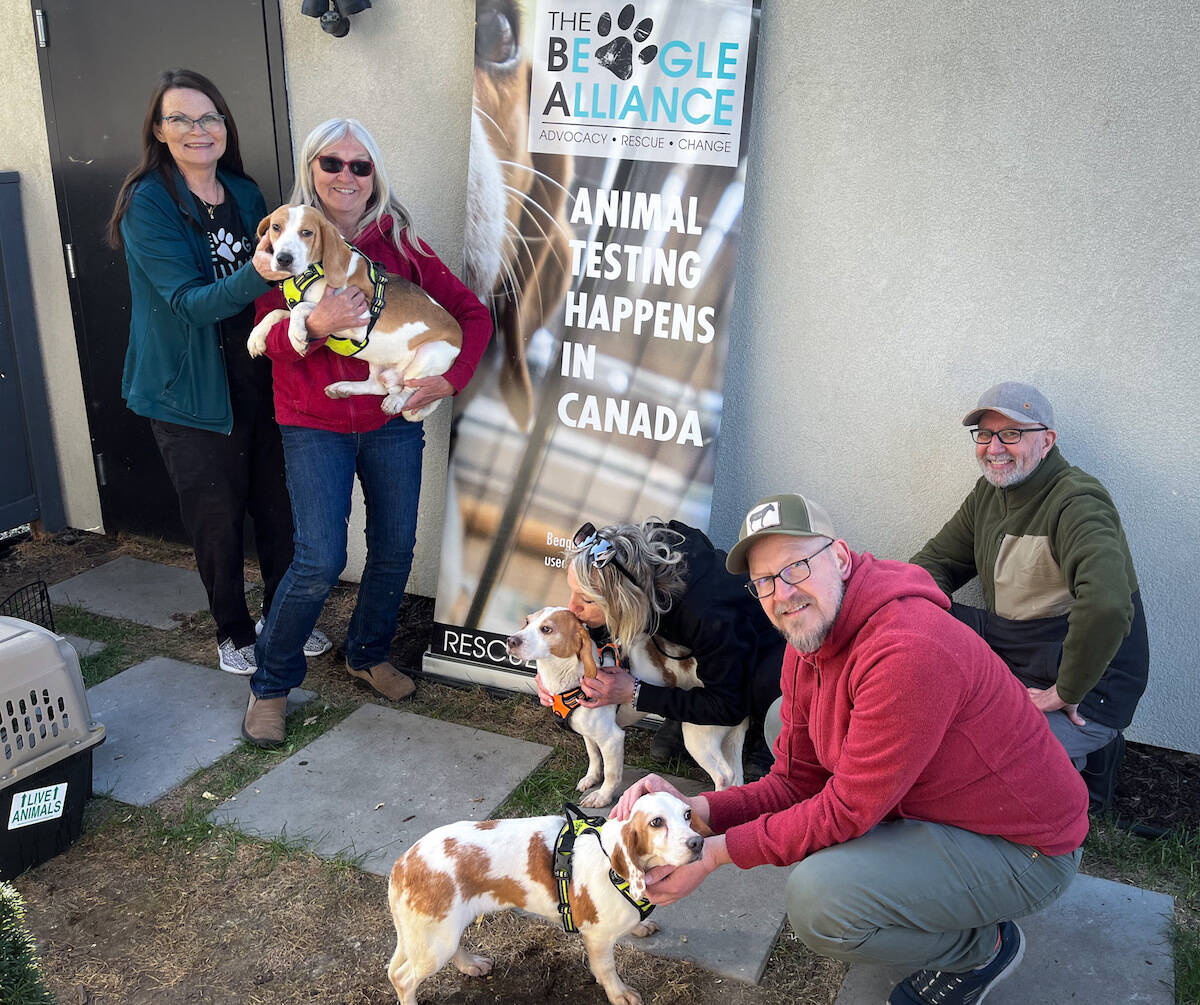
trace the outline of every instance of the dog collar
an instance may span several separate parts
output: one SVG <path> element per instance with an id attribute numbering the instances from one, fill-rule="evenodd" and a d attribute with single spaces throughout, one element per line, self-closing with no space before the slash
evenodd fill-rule
<path id="1" fill-rule="evenodd" d="M 572 858 L 576 838 L 589 833 L 595 837 L 602 851 L 608 857 L 602 843 L 599 829 L 605 822 L 605 818 L 588 816 L 575 804 L 564 802 L 563 814 L 566 819 L 555 843 L 553 868 L 558 892 L 560 917 L 565 931 L 571 933 L 578 932 L 578 928 L 574 921 L 569 900 L 569 890 L 572 873 Z M 638 910 L 640 916 L 639 920 L 645 920 L 652 912 L 655 906 L 647 899 L 635 900 L 629 892 L 629 881 L 620 876 L 610 867 L 609 880 L 628 902 Z"/>
<path id="2" fill-rule="evenodd" d="M 327 347 L 337 354 L 348 357 L 356 356 L 367 347 L 370 335 L 386 303 L 387 272 L 378 264 L 372 261 L 347 241 L 348 248 L 367 262 L 368 276 L 373 288 L 371 303 L 369 307 L 370 319 L 361 340 L 342 336 L 330 335 L 326 343 Z M 316 281 L 325 276 L 321 263 L 313 263 L 301 274 L 284 280 L 281 287 L 283 295 L 289 309 L 294 309 L 303 299 L 304 292 Z"/>

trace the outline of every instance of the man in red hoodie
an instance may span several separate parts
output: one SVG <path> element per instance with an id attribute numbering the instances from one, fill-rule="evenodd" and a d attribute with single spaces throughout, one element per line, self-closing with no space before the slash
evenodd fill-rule
<path id="1" fill-rule="evenodd" d="M 1086 786 L 1019 683 L 980 637 L 948 613 L 949 601 L 924 569 L 851 551 L 820 506 L 798 495 L 773 495 L 753 506 L 726 561 L 730 573 L 750 573 L 748 587 L 787 642 L 781 678 L 780 732 L 774 742 L 775 766 L 765 778 L 740 787 L 683 799 L 716 833 L 706 840 L 702 861 L 675 869 L 652 870 L 648 894 L 653 903 L 668 904 L 693 891 L 717 866 L 794 865 L 786 893 L 788 916 L 798 937 L 816 952 L 846 961 L 911 966 L 915 971 L 892 990 L 890 1005 L 974 1005 L 1014 970 L 1024 954 L 1024 936 L 1012 919 L 1036 911 L 1060 896 L 1075 875 L 1088 826 Z M 653 774 L 630 787 L 613 811 L 619 819 L 644 791 L 677 791 Z"/>

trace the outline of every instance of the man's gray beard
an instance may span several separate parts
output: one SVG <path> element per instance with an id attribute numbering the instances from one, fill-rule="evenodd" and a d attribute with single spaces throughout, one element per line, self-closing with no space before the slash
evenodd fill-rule
<path id="1" fill-rule="evenodd" d="M 1034 464 L 1027 470 L 1023 470 L 1019 464 L 1015 464 L 1006 475 L 997 480 L 997 473 L 989 468 L 983 459 L 978 462 L 985 480 L 997 488 L 1010 488 L 1018 486 L 1028 479 L 1036 469 L 1040 461 Z"/>
<path id="2" fill-rule="evenodd" d="M 830 616 L 808 632 L 793 631 L 789 632 L 781 632 L 791 646 L 799 652 L 808 654 L 816 652 L 823 644 L 836 621 L 840 611 L 844 597 L 844 582 L 839 578 L 836 585 L 836 594 L 833 612 Z"/>

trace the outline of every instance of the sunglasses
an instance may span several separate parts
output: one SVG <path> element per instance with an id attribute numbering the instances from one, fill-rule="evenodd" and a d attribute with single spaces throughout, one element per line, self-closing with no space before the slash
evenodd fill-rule
<path id="1" fill-rule="evenodd" d="M 641 589 L 640 585 L 629 572 L 617 559 L 617 548 L 609 539 L 602 536 L 591 522 L 586 522 L 576 532 L 573 539 L 575 547 L 581 550 L 587 557 L 589 564 L 598 569 L 602 569 L 611 564 L 633 585 Z"/>
<path id="2" fill-rule="evenodd" d="M 373 172 L 373 162 L 369 160 L 357 160 L 347 161 L 335 156 L 319 155 L 317 161 L 322 171 L 329 174 L 339 174 L 343 168 L 348 166 L 352 174 L 358 177 L 369 177 Z"/>

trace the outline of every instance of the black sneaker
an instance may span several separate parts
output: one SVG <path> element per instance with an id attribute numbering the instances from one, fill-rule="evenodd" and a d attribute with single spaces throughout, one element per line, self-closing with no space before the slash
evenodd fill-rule
<path id="1" fill-rule="evenodd" d="M 1025 938 L 1020 928 L 1010 920 L 1000 923 L 1000 947 L 994 959 L 984 967 L 964 973 L 923 970 L 910 975 L 894 988 L 888 1000 L 888 1005 L 976 1005 L 984 1000 L 996 984 L 1011 975 L 1022 960 L 1025 948 Z"/>

